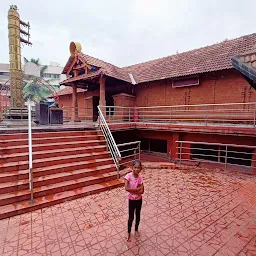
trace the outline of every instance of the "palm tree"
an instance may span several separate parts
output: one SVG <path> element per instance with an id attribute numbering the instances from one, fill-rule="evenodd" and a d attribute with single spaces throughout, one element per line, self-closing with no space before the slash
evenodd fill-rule
<path id="1" fill-rule="evenodd" d="M 29 99 L 34 102 L 39 102 L 45 100 L 46 98 L 51 92 L 47 87 L 43 86 L 43 85 L 40 81 L 36 81 L 35 78 L 36 77 L 29 77 L 30 80 L 28 80 L 28 77 L 23 83 L 23 92 L 25 101 L 27 101 Z"/>

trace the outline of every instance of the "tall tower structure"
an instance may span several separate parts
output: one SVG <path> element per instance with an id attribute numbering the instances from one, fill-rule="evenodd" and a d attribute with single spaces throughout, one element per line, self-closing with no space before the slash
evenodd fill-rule
<path id="1" fill-rule="evenodd" d="M 23 91 L 22 84 L 22 75 L 21 54 L 21 42 L 27 44 L 31 44 L 29 41 L 29 35 L 30 37 L 29 31 L 30 25 L 20 20 L 20 18 L 17 7 L 16 5 L 11 5 L 8 14 L 8 19 L 9 41 L 9 48 L 10 70 L 10 80 L 11 102 L 11 109 L 23 109 L 24 107 Z M 27 40 L 21 37 L 21 33 L 27 37 Z M 21 29 L 21 26 L 25 27 L 28 31 Z"/>

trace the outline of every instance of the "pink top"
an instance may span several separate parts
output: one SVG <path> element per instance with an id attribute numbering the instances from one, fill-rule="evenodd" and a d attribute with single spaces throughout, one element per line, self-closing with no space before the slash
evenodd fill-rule
<path id="1" fill-rule="evenodd" d="M 129 187 L 132 188 L 136 188 L 140 185 L 143 184 L 143 180 L 141 176 L 137 176 L 139 177 L 135 178 L 132 172 L 129 173 L 125 175 L 127 176 L 123 177 L 129 182 Z M 134 194 L 128 193 L 128 199 L 133 200 L 139 200 L 143 197 L 142 196 L 141 194 Z"/>

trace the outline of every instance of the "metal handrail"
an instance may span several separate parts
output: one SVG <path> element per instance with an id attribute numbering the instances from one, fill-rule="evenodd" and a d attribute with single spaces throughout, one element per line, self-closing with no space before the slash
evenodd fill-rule
<path id="1" fill-rule="evenodd" d="M 234 103 L 212 104 L 185 105 L 165 106 L 130 107 L 116 106 L 103 106 L 107 109 L 112 109 L 113 116 L 106 118 L 108 123 L 115 123 L 119 122 L 124 123 L 163 123 L 170 124 L 174 123 L 183 124 L 189 123 L 198 124 L 202 123 L 206 125 L 224 124 L 239 125 L 252 126 L 256 129 L 256 102 L 252 102 L 248 103 Z"/>
<path id="2" fill-rule="evenodd" d="M 107 145 L 111 154 L 112 157 L 117 170 L 117 178 L 121 177 L 119 172 L 120 170 L 120 166 L 119 164 L 121 160 L 121 154 L 118 148 L 110 130 L 103 114 L 100 108 L 100 106 L 98 106 L 99 118 L 99 126 L 107 142 Z"/>
<path id="3" fill-rule="evenodd" d="M 35 201 L 34 200 L 33 187 L 33 162 L 32 151 L 33 153 L 32 146 L 32 116 L 31 103 L 29 100 L 28 105 L 28 139 L 29 157 L 29 188 L 31 195 L 31 202 Z"/>
<path id="4" fill-rule="evenodd" d="M 256 149 L 256 146 L 232 144 L 212 143 L 208 142 L 188 141 L 179 140 L 175 142 L 176 144 L 177 152 L 175 158 L 180 165 L 183 161 L 187 161 L 191 162 L 195 161 L 200 162 L 220 164 L 224 165 L 224 168 L 227 169 L 228 165 L 235 166 L 244 167 L 248 167 L 252 168 L 255 166 L 256 160 L 252 157 Z M 212 149 L 201 147 L 199 145 L 208 146 L 217 146 L 219 149 Z M 236 152 L 236 148 L 243 149 L 248 149 L 252 151 L 251 153 L 247 152 L 242 152 L 238 150 Z M 249 161 L 251 162 L 250 166 L 237 162 L 233 161 L 241 161 Z M 191 150 L 196 150 L 199 152 L 194 152 Z M 216 157 L 216 161 L 212 160 Z M 235 153 L 237 155 L 231 155 Z M 249 157 L 251 154 L 251 158 Z"/>
<path id="5" fill-rule="evenodd" d="M 131 106 L 132 107 L 119 106 L 104 106 L 104 111 L 106 111 L 105 119 L 107 123 L 151 123 L 180 124 L 186 125 L 188 124 L 199 125 L 201 124 L 213 126 L 217 124 L 226 125 L 241 125 L 247 127 L 252 127 L 256 128 L 256 102 L 251 102 L 247 103 L 234 103 L 212 104 L 184 105 L 160 106 L 137 107 Z M 78 110 L 79 111 L 78 115 L 81 120 L 89 120 L 93 115 L 93 109 L 90 107 L 83 108 L 79 107 Z M 73 107 L 65 107 L 67 106 L 61 108 L 65 111 L 64 116 L 70 119 L 72 115 L 70 111 Z M 101 108 L 102 112 L 103 108 Z"/>
<path id="6" fill-rule="evenodd" d="M 135 107 L 139 109 L 140 108 L 170 108 L 170 107 L 172 108 L 179 107 L 177 108 L 182 107 L 196 107 L 213 106 L 221 106 L 238 105 L 255 105 L 256 103 L 256 102 L 250 102 L 246 103 L 218 103 L 214 104 L 216 103 L 208 104 L 199 104 L 183 105 L 178 105 L 162 106 L 151 106 L 139 107 Z M 117 106 L 120 108 L 128 108 L 130 107 Z M 112 107 L 114 106 L 105 106 L 107 108 Z"/>
<path id="7" fill-rule="evenodd" d="M 244 145 L 234 144 L 230 144 L 216 143 L 206 142 L 190 141 L 176 141 L 176 143 L 182 142 L 183 143 L 187 143 L 192 144 L 190 143 L 197 144 L 212 145 L 221 146 L 236 147 L 241 148 L 245 148 L 256 149 L 256 146 Z"/>
<path id="8" fill-rule="evenodd" d="M 129 164 L 135 160 L 140 160 L 140 147 L 141 141 L 133 141 L 135 142 L 130 142 L 126 143 L 118 144 L 117 145 L 122 156 L 122 160 L 120 164 L 121 165 L 125 165 Z M 128 146 L 133 146 L 133 147 L 126 149 L 120 149 Z M 132 152 L 130 153 L 128 154 L 128 152 Z M 124 155 L 125 154 L 126 154 L 128 155 Z M 124 160 L 126 161 L 123 161 Z"/>

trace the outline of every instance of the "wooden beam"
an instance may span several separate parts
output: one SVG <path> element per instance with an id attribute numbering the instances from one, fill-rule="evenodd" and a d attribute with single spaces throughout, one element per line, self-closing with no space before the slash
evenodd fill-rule
<path id="1" fill-rule="evenodd" d="M 78 69 L 87 68 L 91 68 L 90 65 L 84 64 L 84 63 L 80 65 L 76 65 L 73 69 Z"/>
<path id="2" fill-rule="evenodd" d="M 85 66 L 86 67 L 90 70 L 91 69 L 91 65 L 87 64 L 86 62 L 81 59 L 80 60 Z"/>
<path id="3" fill-rule="evenodd" d="M 74 70 L 74 77 L 77 77 L 78 75 L 78 71 L 76 70 Z"/>
<path id="4" fill-rule="evenodd" d="M 68 78 L 69 74 L 71 71 L 77 60 L 75 55 L 74 59 L 69 68 L 66 75 L 67 75 Z"/>
<path id="5" fill-rule="evenodd" d="M 83 68 L 85 69 L 86 73 L 87 74 L 88 74 L 90 69 L 91 69 L 91 66 L 78 57 L 76 56 L 70 66 L 67 72 L 67 76 L 68 78 L 69 74 L 72 70 L 73 69 L 77 70 Z M 77 57 L 80 61 L 81 62 L 84 64 L 76 65 L 75 65 L 77 61 Z"/>

